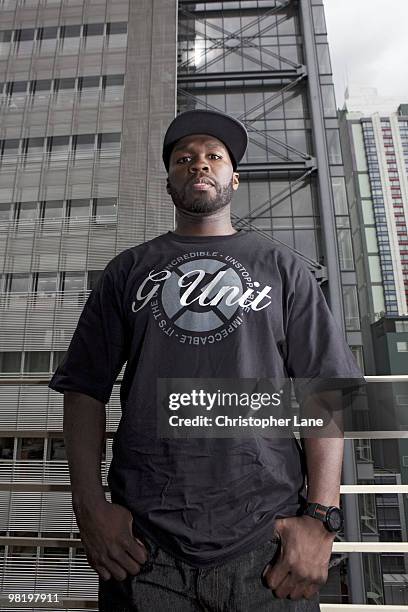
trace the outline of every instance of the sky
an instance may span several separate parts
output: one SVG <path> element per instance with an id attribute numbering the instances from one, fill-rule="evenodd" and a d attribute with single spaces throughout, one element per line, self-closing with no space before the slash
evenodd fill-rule
<path id="1" fill-rule="evenodd" d="M 408 0 L 345 0 L 324 0 L 328 35 L 336 93 L 337 106 L 342 109 L 344 101 L 344 92 L 347 84 L 374 87 L 378 89 L 379 95 L 397 97 L 403 102 L 408 102 Z"/>

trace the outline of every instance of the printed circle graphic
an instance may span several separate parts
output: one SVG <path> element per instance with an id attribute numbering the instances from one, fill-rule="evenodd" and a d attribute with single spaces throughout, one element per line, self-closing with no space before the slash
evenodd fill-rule
<path id="1" fill-rule="evenodd" d="M 183 264 L 174 269 L 171 275 L 163 284 L 161 294 L 162 306 L 168 318 L 181 329 L 192 332 L 208 332 L 228 323 L 239 307 L 237 301 L 243 293 L 242 281 L 236 271 L 223 262 L 213 259 L 197 259 Z M 204 304 L 199 304 L 198 299 L 205 291 Z M 186 293 L 187 306 L 179 302 Z M 227 304 L 228 299 L 232 300 L 234 304 Z M 213 305 L 208 304 L 211 300 L 216 300 Z M 183 287 L 178 283 L 183 282 Z"/>

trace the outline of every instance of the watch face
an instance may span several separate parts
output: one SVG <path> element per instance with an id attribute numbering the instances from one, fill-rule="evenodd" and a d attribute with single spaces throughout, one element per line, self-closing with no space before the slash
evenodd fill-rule
<path id="1" fill-rule="evenodd" d="M 341 512 L 338 508 L 334 507 L 332 507 L 328 512 L 327 519 L 328 525 L 331 531 L 338 531 L 341 529 L 343 521 Z"/>

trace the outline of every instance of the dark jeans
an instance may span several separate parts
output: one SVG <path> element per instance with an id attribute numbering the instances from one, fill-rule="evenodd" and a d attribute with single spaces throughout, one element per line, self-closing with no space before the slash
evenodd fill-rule
<path id="1" fill-rule="evenodd" d="M 129 576 L 123 581 L 110 580 L 104 581 L 99 577 L 99 612 L 191 612 L 195 611 L 222 612 L 320 612 L 318 593 L 312 600 L 301 599 L 296 601 L 278 598 L 262 583 L 262 573 L 267 563 L 279 555 L 280 547 L 279 537 L 274 537 L 250 552 L 221 565 L 207 569 L 197 569 L 173 557 L 154 544 L 144 540 L 149 551 L 148 559 L 137 576 Z"/>

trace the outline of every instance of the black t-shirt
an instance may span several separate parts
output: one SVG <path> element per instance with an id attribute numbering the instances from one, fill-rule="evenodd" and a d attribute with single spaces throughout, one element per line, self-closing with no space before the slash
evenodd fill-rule
<path id="1" fill-rule="evenodd" d="M 261 542 L 272 532 L 274 518 L 299 515 L 305 495 L 305 463 L 302 449 L 294 436 L 285 438 L 161 439 L 156 434 L 156 382 L 158 378 L 262 378 L 291 377 L 306 380 L 295 392 L 302 398 L 316 382 L 333 377 L 343 377 L 345 382 L 362 376 L 316 281 L 304 263 L 289 250 L 251 232 L 240 231 L 232 235 L 204 237 L 184 236 L 169 232 L 143 244 L 125 250 L 109 262 L 88 298 L 67 352 L 49 383 L 50 389 L 79 391 L 107 404 L 114 383 L 125 362 L 126 366 L 120 392 L 122 415 L 113 443 L 113 457 L 108 477 L 113 501 L 124 505 L 132 512 L 137 529 L 170 552 L 197 567 L 212 566 L 239 555 Z M 252 289 L 252 307 L 242 307 L 218 293 L 223 286 L 238 287 L 241 294 Z M 192 298 L 206 287 L 209 297 L 220 296 L 213 306 L 201 306 Z M 189 299 L 179 300 L 190 288 Z"/>

